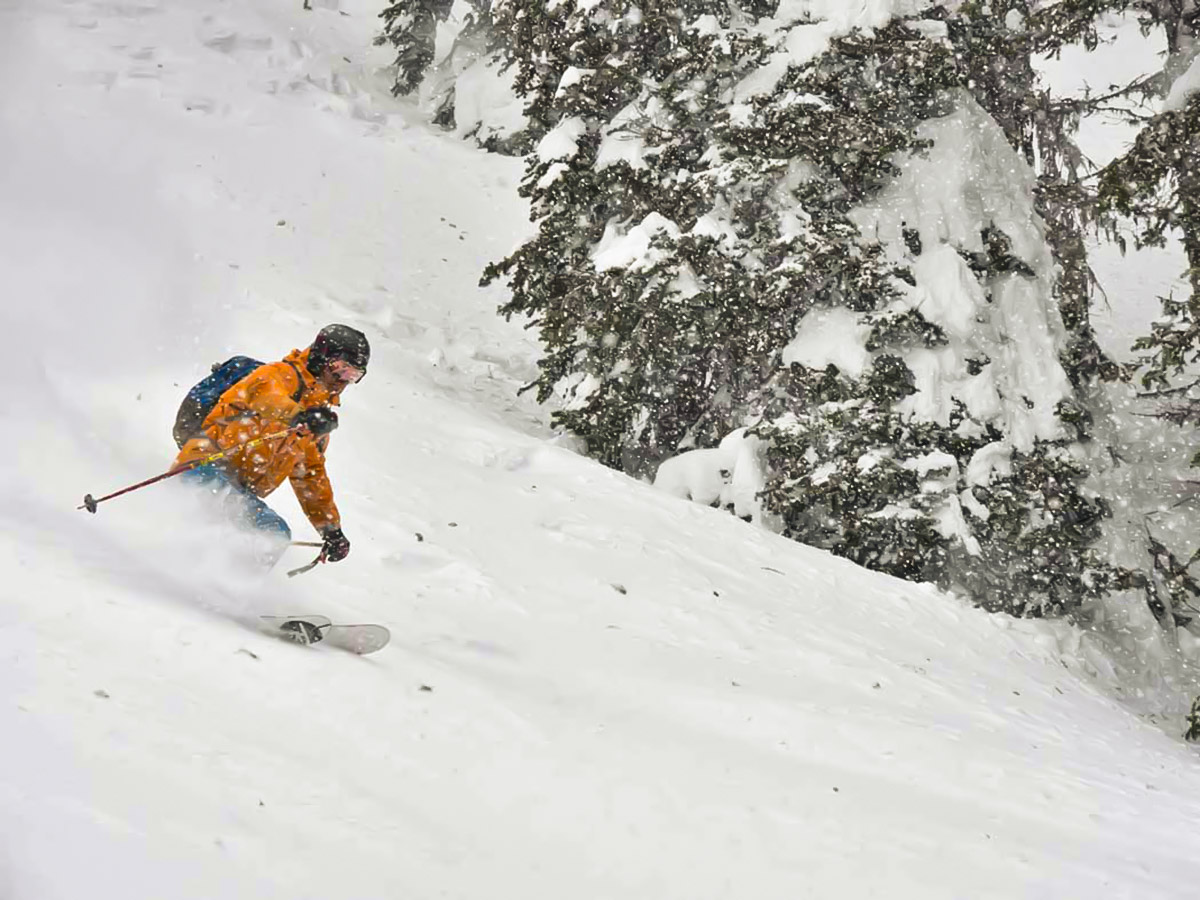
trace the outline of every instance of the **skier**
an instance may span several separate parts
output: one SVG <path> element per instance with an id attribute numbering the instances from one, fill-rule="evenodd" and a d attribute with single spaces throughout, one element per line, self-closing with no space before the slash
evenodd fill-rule
<path id="1" fill-rule="evenodd" d="M 303 511 L 323 540 L 321 559 L 332 563 L 346 558 L 351 545 L 342 530 L 340 517 L 325 469 L 325 452 L 338 420 L 333 407 L 339 405 L 342 390 L 364 377 L 371 352 L 365 334 L 346 325 L 333 324 L 322 329 L 308 349 L 291 351 L 282 361 L 261 365 L 223 392 L 194 433 L 175 433 L 182 447 L 175 461 L 176 467 L 266 436 L 268 440 L 234 452 L 220 461 L 194 467 L 180 476 L 222 497 L 228 511 L 263 538 L 259 559 L 269 567 L 275 564 L 292 538 L 287 522 L 262 500 L 288 478 Z"/>

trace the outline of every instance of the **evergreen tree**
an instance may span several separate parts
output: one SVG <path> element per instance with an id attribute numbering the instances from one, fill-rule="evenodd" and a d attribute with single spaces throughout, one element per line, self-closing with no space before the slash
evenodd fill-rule
<path id="1" fill-rule="evenodd" d="M 1200 424 L 1200 375 L 1195 366 L 1200 357 L 1200 141 L 1200 97 L 1192 74 L 1183 75 L 1196 56 L 1196 6 L 1193 0 L 1147 0 L 1136 5 L 1146 29 L 1161 28 L 1167 37 L 1168 55 L 1162 71 L 1149 76 L 1146 84 L 1168 99 L 1159 112 L 1146 119 L 1131 148 L 1101 171 L 1099 186 L 1100 210 L 1132 224 L 1135 246 L 1161 247 L 1178 238 L 1187 257 L 1187 295 L 1161 298 L 1163 314 L 1133 346 L 1140 355 L 1133 368 L 1147 397 L 1161 401 L 1154 415 L 1180 427 Z M 1163 532 L 1160 538 L 1147 533 L 1143 546 L 1151 564 L 1133 574 L 1131 586 L 1141 588 L 1169 646 L 1175 646 L 1177 630 L 1193 621 L 1200 589 L 1191 569 L 1197 555 L 1178 554 L 1168 546 L 1192 543 L 1195 523 L 1177 510 L 1179 501 L 1162 505 L 1153 513 Z M 1188 720 L 1187 739 L 1200 737 L 1200 701 L 1197 697 Z M 1124 247 L 1124 238 L 1113 224 L 1109 234 Z M 1192 456 L 1191 465 L 1200 465 L 1199 451 Z"/>
<path id="2" fill-rule="evenodd" d="M 522 189 L 541 225 L 537 236 L 486 276 L 508 275 L 513 296 L 502 312 L 531 314 L 539 324 L 548 353 L 536 386 L 543 401 L 559 389 L 570 397 L 557 422 L 587 439 L 590 452 L 609 464 L 644 474 L 691 433 L 710 440 L 729 430 L 731 397 L 762 377 L 754 373 L 763 316 L 774 314 L 781 329 L 783 312 L 754 309 L 760 274 L 722 246 L 736 235 L 705 232 L 712 208 L 738 206 L 751 214 L 756 200 L 749 190 L 725 191 L 717 167 L 737 168 L 738 162 L 706 161 L 726 113 L 723 98 L 764 52 L 762 39 L 721 29 L 714 12 L 730 17 L 727 4 L 611 3 L 582 7 L 570 2 L 553 6 L 508 3 L 498 6 L 496 20 L 517 52 L 517 87 L 528 99 L 528 118 L 554 125 L 530 163 Z"/>
<path id="3" fill-rule="evenodd" d="M 382 32 L 375 39 L 375 45 L 391 44 L 396 50 L 396 76 L 392 91 L 397 95 L 407 95 L 419 86 L 434 58 L 437 23 L 446 21 L 454 0 L 393 0 L 380 14 L 384 24 Z"/>
<path id="4" fill-rule="evenodd" d="M 1070 0 L 1048 5 L 1029 0 L 967 0 L 950 19 L 952 39 L 967 72 L 972 94 L 1005 131 L 1010 143 L 1039 175 L 1035 196 L 1060 273 L 1055 289 L 1060 315 L 1072 339 L 1062 361 L 1076 386 L 1084 386 L 1098 378 L 1111 381 L 1120 377 L 1120 368 L 1100 349 L 1090 323 L 1090 305 L 1096 283 L 1087 259 L 1086 234 L 1104 224 L 1097 214 L 1096 195 L 1085 180 L 1090 168 L 1074 139 L 1082 118 L 1139 89 L 1140 84 L 1122 86 L 1104 94 L 1075 97 L 1056 96 L 1042 81 L 1034 65 L 1034 56 L 1059 54 L 1066 46 L 1081 44 L 1093 50 L 1099 43 L 1097 24 L 1105 14 L 1121 11 L 1129 0 Z"/>
<path id="5" fill-rule="evenodd" d="M 1118 217 L 1134 222 L 1134 240 L 1137 247 L 1163 247 L 1171 236 L 1179 237 L 1187 256 L 1190 296 L 1186 299 L 1162 298 L 1163 317 L 1153 325 L 1152 333 L 1138 340 L 1133 349 L 1145 352 L 1140 361 L 1142 386 L 1185 396 L 1197 381 L 1181 387 L 1173 382 L 1200 354 L 1200 155 L 1200 107 L 1194 94 L 1179 99 L 1145 121 L 1131 149 L 1103 168 L 1095 198 L 1085 196 L 1074 204 L 1082 213 L 1095 208 L 1101 227 L 1124 249 L 1125 239 L 1119 228 Z M 1063 27 L 1066 20 L 1077 27 L 1096 11 L 1132 11 L 1138 15 L 1144 33 L 1160 28 L 1166 39 L 1168 55 L 1161 71 L 1151 73 L 1095 102 L 1103 102 L 1115 96 L 1166 96 L 1200 51 L 1200 2 L 1186 0 L 1069 0 L 1042 14 L 1049 25 Z M 1175 404 L 1165 415 L 1180 424 L 1200 421 L 1200 397 Z M 1092 24 L 1089 41 L 1096 41 Z"/>
<path id="6" fill-rule="evenodd" d="M 1130 7 L 1139 14 L 1144 31 L 1161 28 L 1167 43 L 1167 58 L 1161 71 L 1156 77 L 1158 93 L 1164 97 L 1177 79 L 1182 75 L 1200 51 L 1200 4 L 1195 0 L 1131 0 Z"/>
<path id="7" fill-rule="evenodd" d="M 1137 246 L 1164 246 L 1169 236 L 1179 236 L 1188 259 L 1189 296 L 1182 300 L 1163 298 L 1163 317 L 1154 323 L 1152 333 L 1138 341 L 1134 348 L 1143 351 L 1141 376 L 1144 387 L 1165 390 L 1181 387 L 1184 397 L 1197 386 L 1198 379 L 1180 387 L 1175 381 L 1176 376 L 1186 376 L 1188 368 L 1200 358 L 1200 93 L 1193 93 L 1180 109 L 1169 109 L 1155 116 L 1138 135 L 1132 149 L 1106 167 L 1101 176 L 1100 191 L 1102 205 L 1135 222 Z M 1191 415 L 1173 415 L 1181 423 L 1200 421 L 1200 402 L 1191 399 L 1195 412 Z"/>
<path id="8" fill-rule="evenodd" d="M 446 130 L 457 130 L 465 137 L 473 137 L 483 149 L 507 155 L 526 154 L 546 130 L 534 119 L 515 124 L 507 113 L 506 52 L 503 33 L 493 28 L 491 4 L 483 0 L 467 0 L 468 8 L 448 50 L 435 62 L 435 42 L 438 23 L 448 21 L 453 5 L 452 0 L 395 0 L 380 13 L 385 26 L 375 40 L 376 45 L 390 44 L 396 48 L 394 95 L 407 95 L 420 91 L 422 105 L 432 109 L 431 122 Z M 460 82 L 467 78 L 472 101 L 466 104 L 460 103 Z M 466 120 L 461 122 L 463 105 L 467 107 Z M 481 83 L 489 88 L 480 96 Z"/>
<path id="9" fill-rule="evenodd" d="M 1108 165 L 1101 174 L 1099 194 L 1101 210 L 1132 220 L 1136 247 L 1164 246 L 1170 237 L 1179 237 L 1187 257 L 1190 294 L 1186 299 L 1162 298 L 1163 317 L 1154 324 L 1151 334 L 1139 339 L 1134 348 L 1143 352 L 1140 375 L 1144 387 L 1181 395 L 1179 400 L 1164 416 L 1182 425 L 1200 420 L 1200 398 L 1195 397 L 1196 380 L 1180 385 L 1174 380 L 1179 376 L 1189 377 L 1187 370 L 1200 353 L 1200 156 L 1200 97 L 1182 91 L 1179 97 L 1145 122 L 1131 149 Z M 1194 59 L 1199 48 L 1200 6 L 1193 0 L 1137 0 L 1132 5 L 1141 16 L 1143 29 L 1161 28 L 1167 40 L 1168 57 L 1162 71 L 1148 80 L 1164 98 Z M 1123 238 L 1113 226 L 1109 233 L 1123 245 Z"/>
<path id="10" fill-rule="evenodd" d="M 885 571 L 960 588 L 991 607 L 1026 613 L 1060 612 L 1105 589 L 1112 575 L 1089 548 L 1105 509 L 1080 486 L 1086 472 L 1076 445 L 1087 419 L 1056 356 L 1068 343 L 1053 299 L 1053 262 L 1036 226 L 1033 176 L 969 94 L 986 39 L 969 48 L 949 11 L 938 6 L 923 18 L 873 18 L 862 32 L 828 22 L 775 20 L 773 3 L 737 7 L 713 0 L 665 3 L 499 3 L 494 20 L 510 42 L 529 114 L 551 128 L 529 163 L 522 188 L 540 228 L 535 236 L 484 276 L 507 278 L 513 296 L 502 312 L 531 316 L 547 349 L 535 387 L 540 399 L 562 398 L 555 422 L 584 438 L 590 454 L 639 476 L 682 448 L 712 446 L 734 429 L 748 424 L 768 445 L 766 505 L 787 535 Z M 983 169 L 969 224 L 931 221 L 916 187 L 897 193 L 928 151 L 951 163 L 964 152 Z M 858 341 L 846 359 L 817 360 L 824 335 L 832 345 Z"/>

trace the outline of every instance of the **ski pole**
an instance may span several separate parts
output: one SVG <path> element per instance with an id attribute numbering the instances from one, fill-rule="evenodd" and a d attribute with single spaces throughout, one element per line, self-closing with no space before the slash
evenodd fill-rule
<path id="1" fill-rule="evenodd" d="M 98 504 L 141 488 L 226 457 L 240 450 L 248 449 L 273 439 L 287 436 L 303 426 L 297 425 L 282 431 L 250 440 L 239 445 L 175 467 L 162 474 L 124 488 L 99 498 L 93 498 L 91 494 L 86 494 L 81 505 L 76 509 L 86 509 L 93 514 L 97 512 Z"/>
<path id="2" fill-rule="evenodd" d="M 325 561 L 325 552 L 323 548 L 321 552 L 310 564 L 291 570 L 286 573 L 289 578 L 293 577 L 297 575 L 306 573 L 314 568 L 319 564 Z"/>

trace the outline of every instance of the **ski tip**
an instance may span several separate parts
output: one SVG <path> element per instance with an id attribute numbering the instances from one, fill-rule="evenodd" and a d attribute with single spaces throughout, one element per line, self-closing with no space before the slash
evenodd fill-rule
<path id="1" fill-rule="evenodd" d="M 332 625 L 325 634 L 325 642 L 358 655 L 366 655 L 377 652 L 387 646 L 391 638 L 390 630 L 384 626 L 376 624 L 352 624 L 348 625 Z"/>

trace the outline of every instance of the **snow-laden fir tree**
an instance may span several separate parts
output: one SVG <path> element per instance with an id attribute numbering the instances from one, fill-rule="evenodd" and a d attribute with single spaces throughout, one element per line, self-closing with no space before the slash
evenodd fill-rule
<path id="1" fill-rule="evenodd" d="M 1100 175 L 1101 207 L 1133 222 L 1136 246 L 1164 246 L 1171 239 L 1179 239 L 1187 256 L 1189 295 L 1182 299 L 1162 297 L 1163 317 L 1154 323 L 1152 331 L 1134 347 L 1144 353 L 1139 374 L 1145 387 L 1178 394 L 1179 400 L 1166 414 L 1180 424 L 1200 422 L 1200 378 L 1193 367 L 1200 357 L 1200 62 L 1195 62 L 1172 83 L 1162 109 L 1144 124 L 1131 149 L 1108 165 Z M 1180 68 L 1173 53 L 1164 72 Z M 1183 22 L 1168 30 L 1179 41 Z"/>
<path id="2" fill-rule="evenodd" d="M 1059 270 L 1054 289 L 1061 317 L 1070 337 L 1064 363 L 1074 383 L 1080 387 L 1098 378 L 1110 381 L 1120 377 L 1119 367 L 1100 350 L 1089 320 L 1095 281 L 1088 262 L 1087 235 L 1101 226 L 1091 182 L 1085 179 L 1093 170 L 1074 140 L 1082 118 L 1112 106 L 1145 86 L 1140 82 L 1076 96 L 1057 96 L 1042 79 L 1036 64 L 1039 57 L 1058 55 L 1067 46 L 1080 45 L 1093 49 L 1099 44 L 1098 24 L 1104 15 L 1127 6 L 1129 0 L 1060 0 L 1050 3 L 1031 0 L 966 0 L 948 20 L 952 40 L 965 71 L 972 95 L 1001 126 L 1009 142 L 1036 173 L 1035 204 Z"/>
<path id="3" fill-rule="evenodd" d="M 437 24 L 447 20 L 454 0 L 392 0 L 380 14 L 383 24 L 382 31 L 375 40 L 376 45 L 391 44 L 397 52 L 395 63 L 396 73 L 392 92 L 398 95 L 408 95 L 418 87 L 434 59 Z"/>
<path id="4" fill-rule="evenodd" d="M 1183 297 L 1161 297 L 1162 314 L 1132 348 L 1140 355 L 1130 368 L 1143 393 L 1137 400 L 1139 416 L 1154 417 L 1184 428 L 1182 439 L 1159 432 L 1148 434 L 1129 455 L 1131 465 L 1146 480 L 1160 480 L 1159 490 L 1130 507 L 1143 518 L 1126 529 L 1142 537 L 1141 561 L 1125 563 L 1138 571 L 1136 578 L 1162 631 L 1159 639 L 1186 670 L 1188 661 L 1180 646 L 1196 639 L 1183 635 L 1183 629 L 1196 622 L 1200 585 L 1194 573 L 1197 513 L 1184 464 L 1200 465 L 1191 429 L 1200 422 L 1200 280 L 1200 86 L 1200 66 L 1195 63 L 1197 8 L 1193 0 L 1147 0 L 1134 4 L 1145 30 L 1162 29 L 1168 50 L 1162 71 L 1148 74 L 1144 83 L 1164 98 L 1153 115 L 1145 118 L 1131 148 L 1104 168 L 1099 179 L 1099 208 L 1110 237 L 1124 245 L 1131 224 L 1135 247 L 1163 247 L 1177 240 L 1187 261 Z M 1144 496 L 1144 486 L 1136 485 L 1126 492 L 1126 496 Z M 1166 680 L 1186 682 L 1187 673 Z M 1193 719 L 1188 736 L 1196 734 Z"/>
<path id="5" fill-rule="evenodd" d="M 676 470 L 680 451 L 714 446 L 742 427 L 758 451 L 761 512 L 787 535 L 882 570 L 960 588 L 988 606 L 1028 613 L 1063 611 L 1105 588 L 1110 573 L 1090 549 L 1104 507 L 1079 487 L 1085 472 L 1078 399 L 1060 360 L 1070 343 L 1056 304 L 1055 262 L 1034 206 L 1034 172 L 970 92 L 970 70 L 952 42 L 950 4 L 902 0 L 866 3 L 814 0 L 736 6 L 719 2 L 568 2 L 545 4 L 500 2 L 494 17 L 513 49 L 529 114 L 553 125 L 531 159 L 523 186 L 539 226 L 538 234 L 487 274 L 507 277 L 513 295 L 503 312 L 531 316 L 547 349 L 536 386 L 541 398 L 561 397 L 557 423 L 583 438 L 590 453 L 635 475 Z"/>
<path id="6" fill-rule="evenodd" d="M 393 94 L 415 95 L 420 106 L 428 111 L 432 123 L 475 141 L 486 150 L 512 155 L 525 154 L 544 131 L 537 122 L 526 118 L 512 89 L 502 34 L 492 27 L 491 5 L 485 0 L 392 0 L 380 15 L 384 26 L 374 43 L 395 47 Z"/>
<path id="7" fill-rule="evenodd" d="M 1069 345 L 1054 300 L 1054 264 L 1033 207 L 1034 178 L 998 127 L 965 93 L 959 93 L 955 112 L 920 123 L 916 134 L 931 145 L 925 154 L 902 161 L 900 174 L 875 198 L 852 213 L 862 239 L 877 241 L 896 276 L 896 293 L 883 308 L 864 314 L 840 306 L 806 314 L 795 340 L 783 350 L 790 402 L 756 431 L 769 441 L 768 501 L 789 533 L 876 568 L 959 588 L 988 606 L 1023 612 L 1063 611 L 1107 586 L 1107 569 L 1090 549 L 1104 508 L 1079 487 L 1087 472 L 1077 430 L 1068 420 L 1079 406 L 1059 357 Z M 910 323 L 911 332 L 880 330 L 879 320 Z"/>

